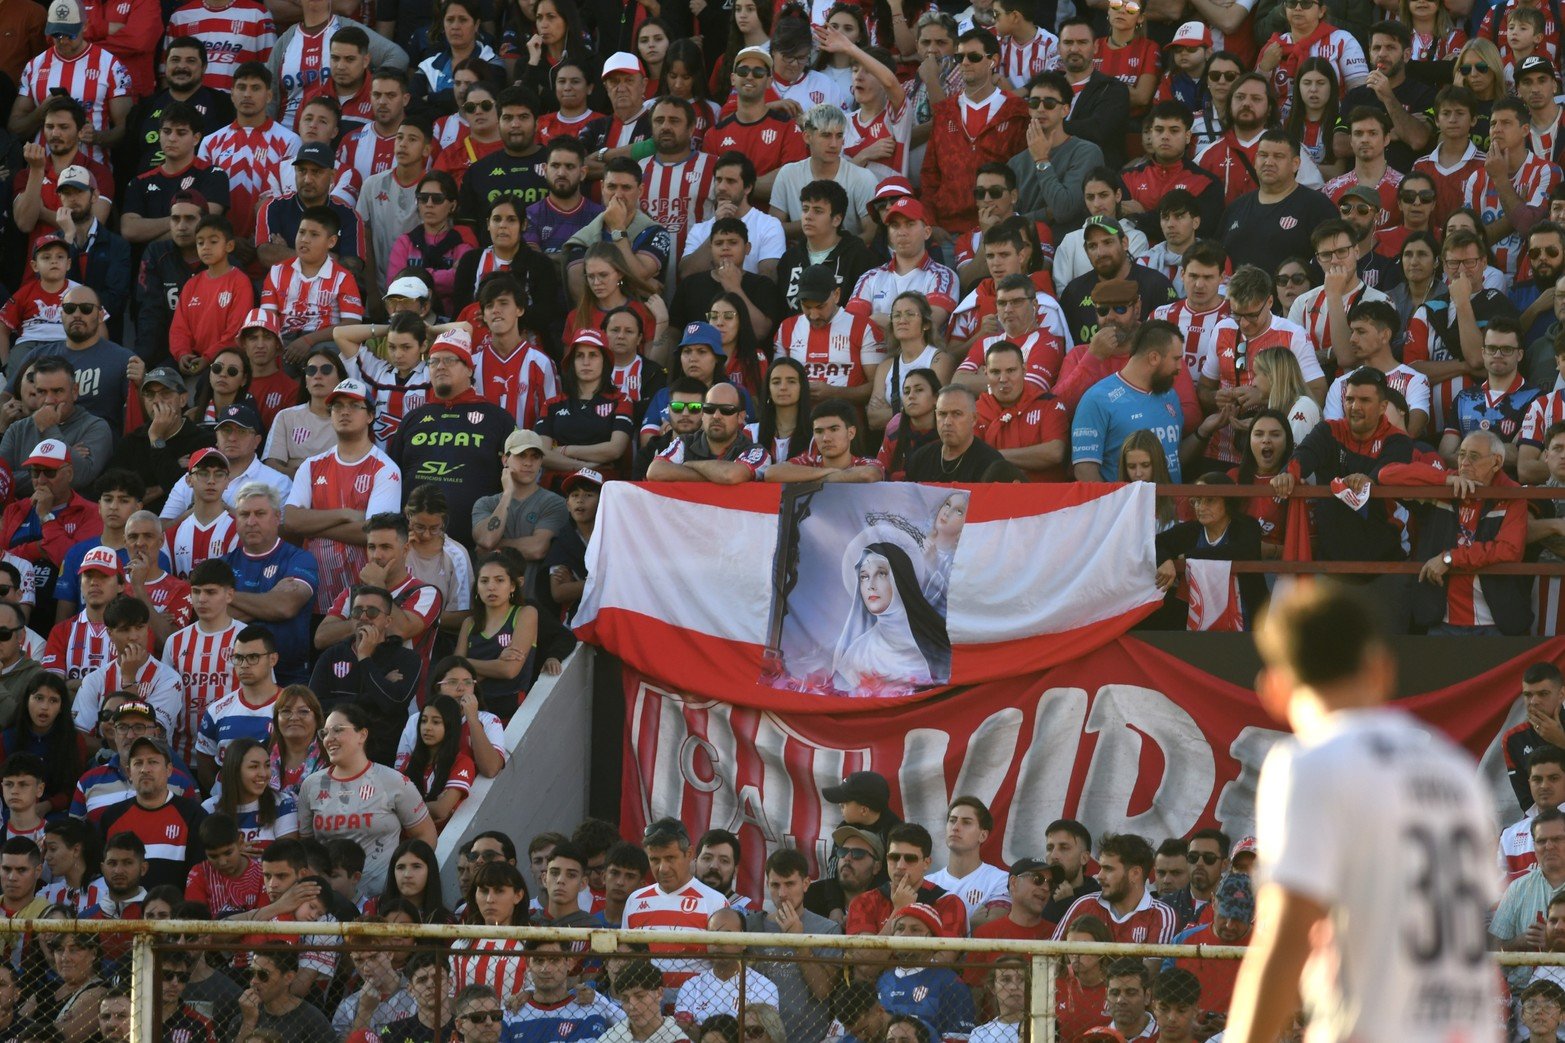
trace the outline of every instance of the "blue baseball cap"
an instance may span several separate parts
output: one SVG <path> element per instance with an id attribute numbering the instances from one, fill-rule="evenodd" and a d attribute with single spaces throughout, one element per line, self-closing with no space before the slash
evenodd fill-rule
<path id="1" fill-rule="evenodd" d="M 692 344 L 704 345 L 710 348 L 718 358 L 727 358 L 723 346 L 721 333 L 709 322 L 697 321 L 689 324 L 685 327 L 680 343 L 681 347 Z"/>

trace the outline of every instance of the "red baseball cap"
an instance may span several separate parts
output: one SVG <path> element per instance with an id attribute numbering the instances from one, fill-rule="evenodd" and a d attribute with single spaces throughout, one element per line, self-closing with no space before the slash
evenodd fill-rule
<path id="1" fill-rule="evenodd" d="M 442 334 L 435 340 L 428 353 L 430 358 L 439 353 L 448 353 L 456 356 L 470 369 L 474 367 L 473 355 L 470 336 L 465 330 L 453 329 Z"/>
<path id="2" fill-rule="evenodd" d="M 889 225 L 894 218 L 899 218 L 927 223 L 927 216 L 921 203 L 916 199 L 910 196 L 903 196 L 892 203 L 882 214 L 882 222 Z"/>

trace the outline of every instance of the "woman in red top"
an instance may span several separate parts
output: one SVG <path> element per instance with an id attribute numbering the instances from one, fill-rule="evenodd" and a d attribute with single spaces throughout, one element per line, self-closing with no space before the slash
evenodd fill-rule
<path id="1" fill-rule="evenodd" d="M 437 829 L 442 827 L 469 793 L 476 774 L 476 768 L 470 756 L 461 749 L 461 713 L 455 700 L 445 695 L 436 695 L 427 703 L 420 716 L 417 741 L 404 771 L 424 799 Z"/>
<path id="2" fill-rule="evenodd" d="M 1278 409 L 1263 409 L 1250 421 L 1248 437 L 1242 440 L 1240 465 L 1228 473 L 1239 485 L 1264 484 L 1284 470 L 1294 451 L 1294 439 L 1287 414 Z M 1245 513 L 1260 522 L 1262 533 L 1262 557 L 1266 559 L 1281 558 L 1284 544 L 1288 509 L 1286 500 L 1264 496 L 1252 498 L 1245 503 Z"/>
<path id="3" fill-rule="evenodd" d="M 1068 972 L 1059 977 L 1056 992 L 1056 1016 L 1060 1043 L 1077 1043 L 1092 1029 L 1109 1023 L 1110 1017 L 1107 1008 L 1106 983 L 1107 957 L 1078 953 L 1067 958 Z M 1096 916 L 1086 915 L 1074 920 L 1064 939 L 1068 942 L 1108 942 L 1112 940 L 1107 925 Z"/>
<path id="4" fill-rule="evenodd" d="M 569 343 L 578 331 L 589 328 L 600 329 L 605 314 L 616 308 L 628 306 L 641 316 L 646 334 L 645 348 L 650 348 L 666 327 L 667 319 L 666 306 L 656 291 L 626 264 L 619 249 L 613 243 L 595 243 L 584 254 L 583 287 L 578 306 L 567 318 L 565 336 Z"/>
<path id="5" fill-rule="evenodd" d="M 467 121 L 469 133 L 464 140 L 442 151 L 436 159 L 432 169 L 448 172 L 459 186 L 472 163 L 499 150 L 503 145 L 499 130 L 498 109 L 495 93 L 488 85 L 476 84 L 469 89 L 461 111 Z"/>
<path id="6" fill-rule="evenodd" d="M 1094 59 L 1097 70 L 1124 83 L 1130 91 L 1131 117 L 1144 115 L 1151 103 L 1159 77 L 1159 49 L 1155 42 L 1146 37 L 1143 28 L 1143 13 L 1141 0 L 1109 0 L 1109 35 L 1097 40 Z"/>

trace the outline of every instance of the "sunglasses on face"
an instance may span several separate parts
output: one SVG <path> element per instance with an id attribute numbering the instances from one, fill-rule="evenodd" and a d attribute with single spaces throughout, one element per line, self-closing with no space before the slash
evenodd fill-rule
<path id="1" fill-rule="evenodd" d="M 252 980 L 263 983 L 267 982 L 271 979 L 272 975 L 270 971 L 259 968 L 251 968 L 249 973 Z"/>
<path id="2" fill-rule="evenodd" d="M 1132 305 L 1120 305 L 1118 306 L 1096 306 L 1095 310 L 1100 317 L 1106 317 L 1111 314 L 1122 316 L 1130 312 Z"/>
<path id="3" fill-rule="evenodd" d="M 741 79 L 746 78 L 763 79 L 771 76 L 770 71 L 763 67 L 755 66 L 744 66 L 735 69 L 733 74 Z"/>
<path id="4" fill-rule="evenodd" d="M 463 1019 L 475 1025 L 480 1025 L 488 1023 L 500 1023 L 503 1019 L 503 1013 L 498 1010 L 488 1010 L 471 1012 L 462 1016 Z"/>
<path id="5" fill-rule="evenodd" d="M 717 414 L 727 417 L 731 417 L 741 412 L 742 407 L 737 405 L 727 404 L 704 404 L 702 407 L 702 413 L 706 415 Z"/>
<path id="6" fill-rule="evenodd" d="M 1001 199 L 1007 190 L 1002 186 L 993 186 L 991 187 L 976 187 L 974 190 L 974 197 L 979 200 L 992 199 Z"/>
<path id="7" fill-rule="evenodd" d="M 1198 864 L 1213 865 L 1217 864 L 1220 860 L 1220 856 L 1214 853 L 1206 852 L 1196 852 L 1192 851 L 1187 853 L 1187 860 L 1192 865 Z"/>
<path id="8" fill-rule="evenodd" d="M 1401 203 L 1408 204 L 1426 204 L 1434 202 L 1437 194 L 1434 190 L 1424 189 L 1426 190 L 1406 190 L 1398 193 L 1398 198 Z"/>
<path id="9" fill-rule="evenodd" d="M 162 973 L 163 980 L 184 984 L 189 982 L 190 978 L 190 972 L 186 970 L 165 969 Z"/>
<path id="10" fill-rule="evenodd" d="M 1533 247 L 1528 250 L 1528 256 L 1534 260 L 1541 257 L 1556 258 L 1560 257 L 1560 252 L 1559 248 L 1553 247 Z"/>
<path id="11" fill-rule="evenodd" d="M 1141 4 L 1135 0 L 1110 0 L 1108 8 L 1112 11 L 1118 11 L 1122 10 L 1132 14 L 1139 14 L 1141 11 Z"/>
<path id="12" fill-rule="evenodd" d="M 1339 205 L 1339 212 L 1346 214 L 1366 215 L 1375 212 L 1378 208 L 1372 207 L 1367 204 L 1345 202 Z"/>
<path id="13" fill-rule="evenodd" d="M 1284 6 L 1289 9 L 1302 9 L 1315 6 L 1316 0 L 1284 0 Z"/>
<path id="14" fill-rule="evenodd" d="M 1027 104 L 1030 109 L 1037 109 L 1041 108 L 1047 111 L 1053 111 L 1066 103 L 1056 98 L 1048 97 L 1038 97 L 1034 96 L 1027 99 Z"/>
<path id="15" fill-rule="evenodd" d="M 241 367 L 237 366 L 227 366 L 213 365 L 209 368 L 213 375 L 228 377 L 232 378 L 241 376 L 243 371 Z"/>
<path id="16" fill-rule="evenodd" d="M 1490 71 L 1490 67 L 1487 62 L 1480 61 L 1472 64 L 1464 64 L 1459 67 L 1459 72 L 1465 76 L 1474 74 L 1475 72 L 1485 74 Z"/>
<path id="17" fill-rule="evenodd" d="M 93 313 L 98 310 L 98 305 L 90 303 L 63 303 L 61 306 L 62 313 L 68 315 L 80 314 L 85 315 Z"/>
<path id="18" fill-rule="evenodd" d="M 841 847 L 836 847 L 833 853 L 835 859 L 840 860 L 846 859 L 850 861 L 859 861 L 871 859 L 873 858 L 872 852 L 862 849 L 852 849 Z"/>
<path id="19" fill-rule="evenodd" d="M 491 112 L 494 108 L 494 102 L 490 100 L 466 101 L 463 106 L 463 113 L 470 115 L 480 112 Z"/>
<path id="20" fill-rule="evenodd" d="M 923 856 L 915 853 L 889 853 L 886 859 L 888 863 L 915 863 L 921 860 Z"/>
<path id="21" fill-rule="evenodd" d="M 989 55 L 982 51 L 974 52 L 960 52 L 959 57 L 962 61 L 971 64 L 978 64 L 983 62 L 989 60 Z"/>
<path id="22" fill-rule="evenodd" d="M 429 193 L 421 192 L 416 194 L 416 201 L 421 204 L 433 204 L 437 205 L 446 202 L 448 197 L 442 193 Z"/>
<path id="23" fill-rule="evenodd" d="M 1242 73 L 1235 71 L 1208 71 L 1208 78 L 1209 82 L 1225 83 L 1236 81 Z"/>
<path id="24" fill-rule="evenodd" d="M 9 640 L 14 636 L 22 632 L 22 628 L 18 628 L 0 627 L 0 641 L 5 641 Z"/>
<path id="25" fill-rule="evenodd" d="M 332 365 L 328 363 L 318 364 L 305 366 L 303 371 L 306 376 L 329 375 L 336 373 L 336 368 Z"/>
<path id="26" fill-rule="evenodd" d="M 369 606 L 356 606 L 351 610 L 350 614 L 351 618 L 377 619 L 385 614 L 383 610 L 377 606 Z"/>
<path id="27" fill-rule="evenodd" d="M 687 413 L 698 414 L 702 411 L 703 404 L 698 402 L 671 402 L 668 406 L 670 413 L 676 415 Z"/>

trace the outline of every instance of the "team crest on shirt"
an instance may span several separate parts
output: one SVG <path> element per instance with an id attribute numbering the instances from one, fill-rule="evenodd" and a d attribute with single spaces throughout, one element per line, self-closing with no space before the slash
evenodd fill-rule
<path id="1" fill-rule="evenodd" d="M 919 985 L 912 990 L 912 998 L 915 1003 L 921 1003 L 927 998 L 929 990 L 927 986 Z"/>
<path id="2" fill-rule="evenodd" d="M 1279 221 L 1279 226 L 1285 230 L 1290 230 L 1294 228 L 1298 225 L 1298 219 L 1292 216 L 1284 216 Z"/>
<path id="3" fill-rule="evenodd" d="M 1173 403 L 1166 403 L 1165 408 L 1169 416 L 1173 417 L 1176 416 L 1176 411 Z"/>
<path id="4" fill-rule="evenodd" d="M 698 899 L 693 896 L 686 896 L 681 899 L 681 911 L 687 913 L 696 911 L 698 907 Z"/>
<path id="5" fill-rule="evenodd" d="M 497 643 L 503 648 L 509 647 L 512 642 L 512 633 L 502 633 L 497 638 Z"/>
<path id="6" fill-rule="evenodd" d="M 227 308 L 232 300 L 232 292 L 224 290 L 220 292 L 218 296 L 218 302 L 220 307 Z"/>
<path id="7" fill-rule="evenodd" d="M 368 492 L 372 481 L 370 475 L 361 474 L 355 477 L 354 486 L 355 492 L 361 495 Z"/>
<path id="8" fill-rule="evenodd" d="M 344 661 L 333 664 L 332 671 L 338 679 L 345 679 L 350 671 L 351 667 L 349 663 Z"/>
<path id="9" fill-rule="evenodd" d="M 358 789 L 358 796 L 361 801 L 368 802 L 376 794 L 376 789 L 372 783 L 366 783 Z"/>
<path id="10" fill-rule="evenodd" d="M 165 836 L 171 840 L 177 840 L 180 834 L 180 829 L 178 825 L 171 824 L 165 827 Z"/>
<path id="11" fill-rule="evenodd" d="M 1138 926 L 1132 929 L 1132 942 L 1139 943 L 1146 941 L 1147 929 L 1141 926 Z"/>
<path id="12" fill-rule="evenodd" d="M 193 187 L 195 183 L 195 180 L 193 176 L 187 176 L 181 180 L 181 190 L 187 190 Z"/>
<path id="13" fill-rule="evenodd" d="M 772 145 L 777 140 L 778 134 L 776 130 L 771 128 L 767 128 L 762 131 L 761 138 L 764 145 Z"/>
<path id="14" fill-rule="evenodd" d="M 596 413 L 601 417 L 609 417 L 612 413 L 614 408 L 612 403 L 602 403 L 596 406 Z"/>
<path id="15" fill-rule="evenodd" d="M 277 565 L 273 564 L 266 567 L 263 571 L 263 578 L 268 579 L 272 579 L 275 575 L 278 569 Z"/>
<path id="16" fill-rule="evenodd" d="M 471 424 L 477 425 L 482 422 L 483 416 L 481 412 L 477 411 L 467 413 L 467 418 Z"/>
<path id="17" fill-rule="evenodd" d="M 243 34 L 246 28 L 245 23 L 239 20 L 234 20 L 231 24 L 231 30 L 233 34 L 238 35 Z"/>
<path id="18" fill-rule="evenodd" d="M 572 1039 L 577 1023 L 573 1021 L 561 1021 L 558 1027 L 558 1035 L 563 1039 Z"/>

